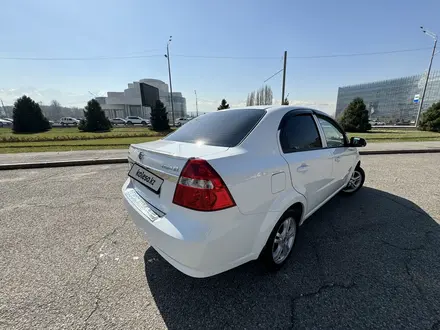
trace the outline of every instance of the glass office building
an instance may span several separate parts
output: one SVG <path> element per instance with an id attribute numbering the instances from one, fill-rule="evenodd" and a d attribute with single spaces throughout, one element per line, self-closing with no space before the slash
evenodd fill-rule
<path id="1" fill-rule="evenodd" d="M 375 120 L 387 123 L 387 124 L 406 123 L 410 124 L 415 122 L 419 106 L 414 100 L 417 96 L 421 99 L 426 78 L 426 73 L 423 74 L 395 79 L 394 79 L 348 86 L 339 88 L 336 109 L 336 118 L 340 115 L 352 100 L 357 97 L 361 97 L 364 101 L 369 112 L 370 120 Z M 435 102 L 440 101 L 440 71 L 431 71 L 423 105 L 422 112 L 428 108 Z"/>

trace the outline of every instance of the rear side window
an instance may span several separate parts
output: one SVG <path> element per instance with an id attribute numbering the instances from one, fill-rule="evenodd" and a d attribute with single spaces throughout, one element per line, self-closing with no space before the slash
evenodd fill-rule
<path id="1" fill-rule="evenodd" d="M 282 128 L 280 136 L 280 140 L 283 152 L 285 153 L 310 150 L 322 148 L 322 144 L 320 136 L 314 120 L 311 115 L 298 115 L 289 117 Z"/>
<path id="2" fill-rule="evenodd" d="M 239 144 L 253 129 L 260 120 L 265 115 L 266 111 L 262 109 L 242 109 L 238 110 L 231 110 L 212 112 L 193 119 L 189 121 L 175 132 L 167 136 L 164 140 L 192 143 L 201 143 L 212 146 L 233 147 Z"/>

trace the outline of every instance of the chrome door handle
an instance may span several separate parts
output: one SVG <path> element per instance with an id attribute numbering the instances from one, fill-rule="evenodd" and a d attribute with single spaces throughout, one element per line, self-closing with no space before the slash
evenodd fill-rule
<path id="1" fill-rule="evenodd" d="M 310 166 L 304 163 L 302 165 L 297 168 L 297 172 L 304 172 L 308 171 L 308 168 Z"/>
<path id="2" fill-rule="evenodd" d="M 340 162 L 340 158 L 342 157 L 338 156 L 334 158 L 336 162 Z"/>

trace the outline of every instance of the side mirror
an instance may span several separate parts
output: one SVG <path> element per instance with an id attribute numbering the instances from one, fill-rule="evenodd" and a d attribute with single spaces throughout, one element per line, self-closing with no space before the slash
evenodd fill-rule
<path id="1" fill-rule="evenodd" d="M 351 137 L 350 140 L 350 147 L 365 147 L 367 144 L 366 140 L 364 138 L 356 137 Z"/>

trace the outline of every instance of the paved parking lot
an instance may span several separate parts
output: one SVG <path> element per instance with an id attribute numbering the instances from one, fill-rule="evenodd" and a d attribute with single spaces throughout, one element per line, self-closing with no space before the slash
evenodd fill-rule
<path id="1" fill-rule="evenodd" d="M 169 265 L 142 239 L 127 216 L 122 204 L 120 189 L 125 178 L 128 165 L 114 165 L 0 172 L 0 329 L 79 329 L 89 328 L 162 329 L 296 328 L 331 328 L 440 329 L 440 161 L 440 154 L 364 156 L 362 162 L 367 174 L 366 186 L 353 197 L 336 197 L 309 219 L 301 229 L 293 255 L 286 267 L 276 274 L 268 274 L 258 263 L 253 262 L 223 274 L 208 279 L 193 279 L 182 274 Z"/>

